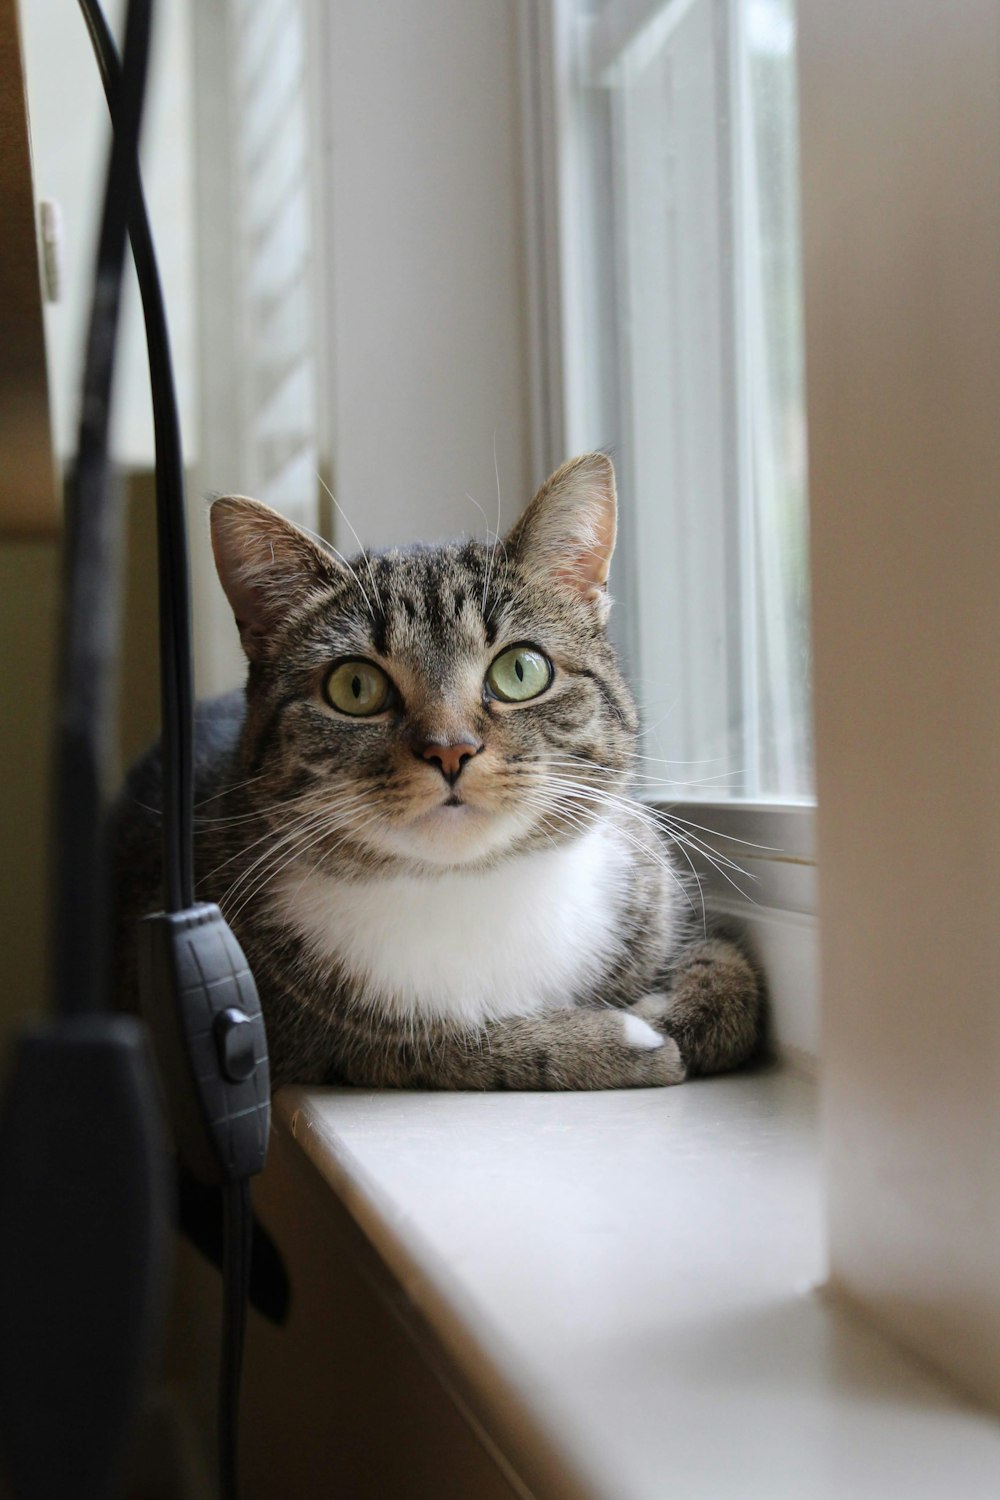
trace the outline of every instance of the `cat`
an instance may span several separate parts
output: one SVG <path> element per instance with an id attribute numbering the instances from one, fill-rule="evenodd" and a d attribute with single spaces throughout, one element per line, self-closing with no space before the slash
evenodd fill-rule
<path id="1" fill-rule="evenodd" d="M 592 453 L 565 463 L 541 488 L 505 540 L 407 548 L 343 559 L 259 501 L 236 496 L 217 498 L 209 510 L 214 555 L 249 664 L 246 691 L 199 706 L 196 738 L 197 898 L 219 903 L 250 960 L 265 1010 L 274 1087 L 286 1082 L 450 1089 L 590 1089 L 665 1085 L 737 1066 L 758 1050 L 763 1020 L 761 988 L 752 964 L 730 940 L 700 934 L 691 918 L 689 891 L 652 814 L 627 794 L 636 756 L 637 713 L 607 635 L 609 566 L 616 535 L 616 480 L 608 457 Z M 124 988 L 134 990 L 134 923 L 159 905 L 158 756 L 154 749 L 130 773 L 114 820 Z"/>

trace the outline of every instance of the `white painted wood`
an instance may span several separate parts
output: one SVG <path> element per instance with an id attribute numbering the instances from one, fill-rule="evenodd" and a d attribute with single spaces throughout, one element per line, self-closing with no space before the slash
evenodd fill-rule
<path id="1" fill-rule="evenodd" d="M 517 0 L 518 59 L 522 116 L 521 133 L 526 271 L 527 350 L 530 374 L 531 470 L 533 487 L 541 484 L 571 452 L 566 429 L 567 350 L 564 346 L 564 258 L 566 253 L 565 156 L 568 130 L 567 113 L 572 109 L 570 82 L 572 40 L 575 35 L 575 20 L 569 13 L 573 0 Z"/>
<path id="2" fill-rule="evenodd" d="M 241 473 L 241 433 L 239 387 L 237 376 L 238 286 L 233 267 L 236 255 L 232 229 L 237 219 L 232 101 L 230 95 L 231 42 L 228 4 L 223 0 L 195 5 L 191 18 L 193 47 L 195 128 L 200 145 L 195 176 L 197 223 L 197 354 L 199 363 L 202 440 L 189 487 L 189 543 L 191 559 L 196 683 L 199 698 L 231 689 L 241 682 L 247 669 L 230 610 L 217 578 L 209 538 L 207 497 L 248 488 Z"/>
<path id="3" fill-rule="evenodd" d="M 511 523 L 529 496 L 531 435 L 526 317 L 517 19 L 515 4 L 470 5 L 464 0 L 387 1 L 341 0 L 329 13 L 326 81 L 331 137 L 327 252 L 327 336 L 333 355 L 334 418 L 331 435 L 336 496 L 365 542 L 384 545 L 417 538 L 430 540 L 467 531 L 482 535 L 486 524 L 467 494 L 479 502 L 494 525 L 498 505 L 493 435 L 502 494 L 502 523 Z M 351 535 L 340 522 L 339 539 Z"/>
<path id="4" fill-rule="evenodd" d="M 861 0 L 804 0 L 799 4 L 819 832 L 824 939 L 822 964 L 829 1203 L 833 1276 L 875 1318 L 1000 1410 L 1000 805 L 996 783 L 1000 752 L 1000 444 L 1000 173 L 999 8 L 981 0 L 906 0 L 889 8 Z M 963 1493 L 964 1471 L 943 1493 Z"/>
<path id="5" fill-rule="evenodd" d="M 277 1097 L 277 1129 L 292 1134 L 352 1217 L 396 1284 L 389 1301 L 440 1369 L 440 1360 L 467 1407 L 537 1500 L 664 1500 L 845 1500 L 992 1500 L 1000 1487 L 1000 1432 L 990 1419 L 957 1403 L 941 1386 L 815 1290 L 825 1273 L 811 1085 L 774 1072 L 691 1083 L 669 1090 L 568 1094 L 423 1094 L 288 1090 Z"/>
<path id="6" fill-rule="evenodd" d="M 819 984 L 819 924 L 816 918 L 789 907 L 721 898 L 713 893 L 708 898 L 709 915 L 740 931 L 766 978 L 771 1046 L 782 1059 L 805 1069 L 813 1076 L 818 1072 L 822 1039 Z"/>
<path id="7" fill-rule="evenodd" d="M 584 56 L 584 63 L 588 76 L 596 82 L 608 84 L 614 81 L 616 67 L 624 51 L 644 42 L 643 32 L 652 32 L 651 45 L 657 48 L 676 29 L 696 0 L 611 0 L 601 7 L 589 29 Z"/>

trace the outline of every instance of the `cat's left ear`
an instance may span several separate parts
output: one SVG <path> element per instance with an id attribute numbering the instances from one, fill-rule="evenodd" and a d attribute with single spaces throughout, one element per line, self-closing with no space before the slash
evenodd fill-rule
<path id="1" fill-rule="evenodd" d="M 612 464 L 605 454 L 592 453 L 566 461 L 541 487 L 507 538 L 507 549 L 531 572 L 573 591 L 596 609 L 603 621 L 611 608 L 606 586 L 616 537 L 617 513 L 615 478 Z"/>

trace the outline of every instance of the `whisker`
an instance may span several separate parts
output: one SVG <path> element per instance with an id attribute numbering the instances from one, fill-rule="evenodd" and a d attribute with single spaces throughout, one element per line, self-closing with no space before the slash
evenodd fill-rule
<path id="1" fill-rule="evenodd" d="M 313 821 L 284 836 L 278 840 L 244 872 L 236 880 L 219 903 L 230 921 L 234 920 L 253 897 L 295 857 L 300 848 L 306 847 L 313 835 L 319 830 L 319 838 L 325 837 L 331 829 L 328 820 L 317 816 Z"/>
<path id="2" fill-rule="evenodd" d="M 714 784 L 719 778 L 713 777 L 698 781 L 682 781 L 627 768 L 621 769 L 605 766 L 588 758 L 565 754 L 547 761 L 548 765 L 570 768 L 580 767 L 597 774 L 626 781 L 631 785 L 645 782 L 647 790 L 655 786 L 688 788 Z M 722 776 L 731 773 L 718 773 Z"/>
<path id="3" fill-rule="evenodd" d="M 370 581 L 381 612 L 385 616 L 385 607 L 379 591 L 369 555 L 348 516 L 318 471 L 317 478 L 338 512 L 349 527 L 367 567 Z"/>
<path id="4" fill-rule="evenodd" d="M 767 852 L 782 853 L 781 849 L 776 846 L 768 846 L 702 826 L 680 817 L 674 813 L 664 814 L 689 829 L 694 828 L 720 838 L 752 848 Z"/>
<path id="5" fill-rule="evenodd" d="M 668 827 L 664 827 L 664 832 L 678 847 L 686 846 L 706 860 L 727 883 L 747 902 L 756 905 L 754 898 L 739 885 L 723 868 L 723 864 L 727 864 L 746 879 L 756 881 L 757 877 L 738 866 L 709 850 L 705 844 L 693 842 L 690 837 Z"/>
<path id="6" fill-rule="evenodd" d="M 274 837 L 275 830 L 269 828 L 261 836 L 250 843 L 242 846 L 235 852 L 199 879 L 198 884 L 202 887 L 216 875 L 236 860 L 243 858 L 262 843 Z M 315 810 L 311 809 L 299 817 L 293 820 L 293 828 L 313 816 Z"/>
<path id="7" fill-rule="evenodd" d="M 642 809 L 658 819 L 670 819 L 688 829 L 695 829 L 727 841 L 767 852 L 782 852 L 777 847 L 765 845 L 695 823 L 678 815 L 671 810 L 651 807 L 644 803 Z M 604 769 L 598 763 L 589 761 L 585 758 L 568 756 L 563 759 L 600 774 Z M 752 879 L 756 878 L 733 862 L 729 862 L 742 874 Z M 664 780 L 653 777 L 647 779 L 654 784 L 669 784 Z M 619 799 L 630 806 L 639 805 L 627 798 Z M 712 853 L 723 860 L 727 858 L 718 851 L 713 850 Z M 547 763 L 553 766 L 561 764 L 557 759 Z M 604 792 L 606 788 L 600 787 L 593 790 Z"/>
<path id="8" fill-rule="evenodd" d="M 279 832 L 285 836 L 314 816 L 336 814 L 350 809 L 362 799 L 365 794 L 356 794 L 352 797 L 332 803 L 324 802 L 321 807 L 313 806 L 304 813 L 293 819 L 290 825 Z M 232 862 L 247 855 L 252 849 L 273 836 L 277 831 L 269 827 L 263 835 L 249 844 L 243 846 L 202 878 L 206 882 Z"/>
<path id="9" fill-rule="evenodd" d="M 367 794 L 361 791 L 346 799 L 333 804 L 325 803 L 311 809 L 293 821 L 292 826 L 279 834 L 272 844 L 240 874 L 227 890 L 219 904 L 232 899 L 242 884 L 252 877 L 255 870 L 274 856 L 300 833 L 326 822 L 331 827 L 339 827 L 339 816 L 346 812 L 351 813 Z"/>
<path id="10" fill-rule="evenodd" d="M 635 813 L 662 826 L 673 822 L 669 813 L 643 804 L 638 804 L 633 800 L 608 791 L 604 787 L 580 789 L 576 783 L 565 783 L 559 778 L 552 778 L 556 783 L 599 798 L 607 805 Z M 684 837 L 711 861 L 719 860 L 750 880 L 756 878 L 728 857 L 712 849 L 689 833 L 684 833 Z M 681 836 L 669 826 L 664 830 L 672 836 Z"/>
<path id="11" fill-rule="evenodd" d="M 239 905 L 227 914 L 227 920 L 234 921 L 245 908 L 267 885 L 271 883 L 292 864 L 336 830 L 328 825 L 314 839 L 309 837 L 313 829 L 306 830 L 295 846 L 277 866 L 268 868 L 244 896 Z M 333 852 L 380 818 L 381 814 L 375 812 L 358 827 L 350 829 L 333 846 L 330 852 Z"/>
<path id="12" fill-rule="evenodd" d="M 524 798 L 525 802 L 544 812 L 555 813 L 582 831 L 586 831 L 594 825 L 582 817 L 579 806 L 580 801 L 596 814 L 598 810 L 592 806 L 583 789 L 568 783 L 555 795 L 555 806 L 547 802 L 539 804 L 538 799 Z M 618 823 L 615 831 L 628 842 L 642 856 L 651 860 L 673 881 L 692 909 L 696 911 L 688 890 L 678 872 L 669 861 L 640 840 L 629 830 Z M 704 919 L 704 900 L 701 894 L 701 883 L 692 865 L 692 874 L 701 896 Z M 625 803 L 640 821 L 644 821 L 641 811 L 633 804 Z M 581 794 L 576 800 L 578 805 L 573 807 L 573 795 L 576 791 Z M 597 799 L 600 806 L 606 800 L 599 792 Z"/>
<path id="13" fill-rule="evenodd" d="M 376 809 L 372 815 L 363 820 L 361 824 L 349 829 L 344 838 L 340 840 L 333 846 L 332 853 L 350 838 L 356 837 L 381 819 L 381 815 Z M 286 864 L 283 869 L 300 857 L 317 843 L 322 841 L 321 837 L 297 852 Z M 309 876 L 310 872 L 308 869 L 292 894 L 292 901 L 298 895 Z M 283 872 L 278 870 L 277 875 Z"/>
<path id="14" fill-rule="evenodd" d="M 501 497 L 501 490 L 496 443 L 496 432 L 494 429 L 493 438 L 493 452 L 497 491 L 497 517 L 493 547 L 484 584 L 482 611 L 485 619 L 490 617 L 486 615 L 486 602 L 488 595 L 489 586 L 492 576 L 498 547 L 500 543 Z M 506 560 L 506 548 L 504 554 Z"/>
<path id="15" fill-rule="evenodd" d="M 316 787 L 309 790 L 244 813 L 213 817 L 201 817 L 194 820 L 199 827 L 218 827 L 253 821 L 281 809 L 294 806 L 317 795 Z"/>
<path id="16" fill-rule="evenodd" d="M 230 784 L 219 791 L 194 803 L 195 807 L 203 806 L 211 802 L 259 781 L 265 778 L 268 773 L 264 772 L 258 775 L 239 782 Z"/>
<path id="17" fill-rule="evenodd" d="M 491 528 L 488 516 L 483 506 L 475 498 L 470 492 L 465 492 L 465 497 L 475 506 L 482 516 L 485 525 L 486 533 L 486 538 L 485 545 L 489 545 L 491 538 Z"/>
<path id="18" fill-rule="evenodd" d="M 345 567 L 360 591 L 372 620 L 376 620 L 375 610 L 370 598 L 350 560 L 332 543 L 301 523 L 298 523 L 302 529 L 321 543 L 324 548 L 329 548 L 338 561 Z M 316 477 L 335 505 L 339 508 L 338 503 L 320 474 L 317 470 Z"/>
<path id="19" fill-rule="evenodd" d="M 219 900 L 218 904 L 224 909 L 248 883 L 255 879 L 255 873 L 274 860 L 281 857 L 282 851 L 299 837 L 326 822 L 326 815 L 320 809 L 314 809 L 302 819 L 297 821 L 295 826 L 276 837 L 260 855 L 238 873 L 236 877 Z"/>
<path id="20" fill-rule="evenodd" d="M 679 847 L 685 845 L 705 859 L 744 899 L 752 902 L 752 898 L 726 873 L 725 865 L 750 881 L 757 878 L 730 859 L 709 847 L 692 835 L 670 826 L 669 815 L 659 813 L 656 809 L 640 808 L 636 803 L 601 789 L 582 789 L 575 783 L 566 784 L 554 777 L 556 784 L 562 787 L 563 795 L 586 799 L 592 797 L 610 808 L 629 812 L 647 821 L 647 825 L 659 826 L 664 834 Z"/>

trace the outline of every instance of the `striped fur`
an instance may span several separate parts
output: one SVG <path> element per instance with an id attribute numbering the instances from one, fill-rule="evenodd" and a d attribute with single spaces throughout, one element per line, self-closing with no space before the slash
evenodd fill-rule
<path id="1" fill-rule="evenodd" d="M 683 883 L 654 824 L 627 795 L 637 727 L 635 707 L 607 637 L 607 574 L 615 527 L 614 480 L 609 460 L 593 454 L 567 464 L 544 486 L 506 541 L 411 548 L 341 560 L 260 503 L 231 496 L 214 502 L 212 520 L 217 562 L 250 663 L 245 693 L 201 706 L 198 727 L 198 897 L 220 903 L 251 961 L 266 1011 L 274 1081 L 448 1088 L 576 1088 L 657 1085 L 739 1064 L 757 1045 L 761 1013 L 758 985 L 744 957 L 728 943 L 693 941 L 685 917 Z M 131 772 L 116 815 L 121 972 L 126 1004 L 132 999 L 134 918 L 159 904 L 158 759 L 155 749 Z M 396 687 L 390 707 L 370 718 L 351 717 L 333 708 L 322 688 L 333 663 L 360 657 L 381 667 Z M 484 687 L 487 670 L 504 648 L 527 643 L 554 665 L 550 687 L 527 703 L 501 702 Z M 477 746 L 453 789 L 422 749 L 429 744 Z"/>

